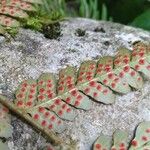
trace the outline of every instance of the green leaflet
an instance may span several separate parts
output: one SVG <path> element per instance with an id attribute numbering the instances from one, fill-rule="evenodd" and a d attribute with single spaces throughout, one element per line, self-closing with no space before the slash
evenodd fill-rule
<path id="1" fill-rule="evenodd" d="M 10 150 L 7 145 L 7 144 L 0 141 L 0 146 L 1 150 Z"/>
<path id="2" fill-rule="evenodd" d="M 131 89 L 130 87 L 137 89 L 143 88 L 143 79 L 142 74 L 147 77 L 150 76 L 149 72 L 150 68 L 149 59 L 149 54 L 150 46 L 146 45 L 142 43 L 135 43 L 133 51 L 129 51 L 129 50 L 125 48 L 121 48 L 117 51 L 117 55 L 114 57 L 107 56 L 100 58 L 97 62 L 92 60 L 86 61 L 81 64 L 79 71 L 78 71 L 73 67 L 69 66 L 61 70 L 59 74 L 59 80 L 56 80 L 54 74 L 50 73 L 45 73 L 40 76 L 37 80 L 30 79 L 22 82 L 16 91 L 16 96 L 15 105 L 11 103 L 11 106 L 7 103 L 3 101 L 7 106 L 33 124 L 39 129 L 45 133 L 52 131 L 59 133 L 63 132 L 66 129 L 65 120 L 69 121 L 73 121 L 76 116 L 76 109 L 90 110 L 93 101 L 102 103 L 107 104 L 113 104 L 115 101 L 115 94 L 114 92 L 123 94 L 128 93 Z M 126 133 L 119 131 L 114 135 L 113 147 L 118 147 L 119 144 L 123 143 L 127 148 L 126 141 Z M 137 65 L 145 69 L 139 69 L 133 65 Z M 103 141 L 106 145 L 106 147 L 110 146 L 108 142 Z M 145 61 L 141 65 L 141 59 Z M 144 51 L 144 55 L 140 53 Z M 136 53 L 136 58 L 134 54 L 134 53 Z"/>
<path id="3" fill-rule="evenodd" d="M 93 146 L 93 150 L 99 150 L 103 149 L 112 150 L 128 150 L 126 149 L 133 150 L 149 150 L 150 148 L 150 122 L 143 122 L 138 125 L 138 126 L 135 133 L 135 138 L 129 142 L 128 141 L 128 133 L 124 131 L 120 130 L 116 130 L 113 135 L 113 142 L 110 136 L 100 135 L 96 141 L 95 142 Z"/>
<path id="4" fill-rule="evenodd" d="M 33 4 L 42 4 L 42 1 L 40 0 L 25 0 L 27 1 L 19 0 L 1 0 L 0 3 L 0 25 L 4 26 L 5 27 L 19 27 L 20 25 L 19 21 L 20 22 L 21 20 L 19 19 L 27 19 L 29 17 L 27 12 L 30 11 L 36 11 L 35 6 L 34 8 Z M 3 34 L 1 31 L 0 33 Z"/>

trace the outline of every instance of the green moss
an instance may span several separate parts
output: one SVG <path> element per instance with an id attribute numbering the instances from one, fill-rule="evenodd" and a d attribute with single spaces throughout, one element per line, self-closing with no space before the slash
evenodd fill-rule
<path id="1" fill-rule="evenodd" d="M 57 39 L 61 36 L 62 36 L 60 24 L 59 22 L 54 22 L 56 23 L 51 23 L 43 26 L 42 31 L 42 32 L 46 38 L 53 39 Z"/>

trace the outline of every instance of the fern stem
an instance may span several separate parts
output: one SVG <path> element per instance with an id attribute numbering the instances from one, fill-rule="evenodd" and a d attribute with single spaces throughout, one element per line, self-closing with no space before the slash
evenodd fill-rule
<path id="1" fill-rule="evenodd" d="M 24 111 L 19 111 L 17 107 L 12 103 L 4 96 L 0 94 L 0 103 L 6 107 L 11 111 L 13 112 L 26 121 L 32 126 L 36 127 L 34 128 L 40 131 L 46 135 L 50 141 L 51 142 L 55 145 L 63 144 L 64 143 L 54 132 L 50 131 L 47 129 L 42 129 L 44 128 L 40 126 L 35 122 L 34 122 L 28 114 Z"/>

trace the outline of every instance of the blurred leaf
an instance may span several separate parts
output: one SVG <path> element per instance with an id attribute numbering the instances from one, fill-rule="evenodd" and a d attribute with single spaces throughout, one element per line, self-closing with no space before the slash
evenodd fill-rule
<path id="1" fill-rule="evenodd" d="M 142 28 L 148 30 L 150 30 L 150 9 L 149 9 L 143 13 L 139 16 L 135 18 L 133 22 L 132 21 L 131 25 Z"/>

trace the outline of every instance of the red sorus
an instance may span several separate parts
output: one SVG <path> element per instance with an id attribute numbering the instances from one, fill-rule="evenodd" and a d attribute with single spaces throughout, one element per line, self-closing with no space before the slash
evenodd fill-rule
<path id="1" fill-rule="evenodd" d="M 63 111 L 61 110 L 59 110 L 58 113 L 59 116 L 62 116 L 63 115 Z"/>
<path id="2" fill-rule="evenodd" d="M 80 76 L 78 79 L 79 82 L 82 82 L 83 80 L 82 76 L 81 78 Z"/>
<path id="3" fill-rule="evenodd" d="M 51 94 L 52 91 L 51 90 L 47 90 L 46 92 L 47 94 Z"/>
<path id="4" fill-rule="evenodd" d="M 61 86 L 59 86 L 58 89 L 59 91 L 63 91 L 65 89 Z"/>
<path id="5" fill-rule="evenodd" d="M 129 62 L 129 58 L 128 60 L 127 58 L 122 61 L 126 64 L 130 63 Z"/>
<path id="6" fill-rule="evenodd" d="M 81 76 L 86 72 L 80 72 L 79 75 Z"/>
<path id="7" fill-rule="evenodd" d="M 46 96 L 50 99 L 54 98 L 53 97 L 53 93 L 51 93 Z"/>
<path id="8" fill-rule="evenodd" d="M 38 90 L 40 91 L 38 92 L 42 93 L 46 90 L 43 88 L 42 88 Z"/>
<path id="9" fill-rule="evenodd" d="M 75 87 L 74 86 L 73 84 L 69 84 L 67 87 L 69 88 L 67 89 L 71 89 Z"/>
<path id="10" fill-rule="evenodd" d="M 53 115 L 50 119 L 51 121 L 55 121 L 56 117 L 54 116 Z"/>
<path id="11" fill-rule="evenodd" d="M 41 85 L 45 82 L 41 80 L 41 81 L 38 82 L 39 85 Z"/>
<path id="12" fill-rule="evenodd" d="M 64 81 L 59 81 L 59 84 L 64 84 Z"/>
<path id="13" fill-rule="evenodd" d="M 140 81 L 143 79 L 140 77 L 138 77 L 137 80 Z"/>
<path id="14" fill-rule="evenodd" d="M 120 146 L 121 147 L 125 147 L 125 144 L 124 143 L 120 143 L 119 147 Z"/>
<path id="15" fill-rule="evenodd" d="M 97 91 L 96 93 L 95 91 L 93 94 L 93 97 L 97 97 L 98 95 Z"/>
<path id="16" fill-rule="evenodd" d="M 96 144 L 95 147 L 97 149 L 101 149 L 101 144 Z"/>
<path id="17" fill-rule="evenodd" d="M 138 143 L 136 140 L 132 140 L 131 145 L 135 147 L 139 144 Z"/>
<path id="18" fill-rule="evenodd" d="M 27 87 L 29 85 L 27 83 L 23 83 L 22 85 L 23 87 Z"/>
<path id="19" fill-rule="evenodd" d="M 25 88 L 21 88 L 21 92 L 25 92 L 26 89 Z"/>
<path id="20" fill-rule="evenodd" d="M 149 70 L 150 70 L 150 66 L 149 64 L 146 68 Z"/>
<path id="21" fill-rule="evenodd" d="M 123 68 L 124 72 L 129 72 L 130 68 L 129 66 L 126 66 Z"/>
<path id="22" fill-rule="evenodd" d="M 63 122 L 60 120 L 56 123 L 59 125 Z"/>
<path id="23" fill-rule="evenodd" d="M 119 79 L 118 77 L 114 79 L 115 84 L 116 83 L 120 80 Z"/>
<path id="24" fill-rule="evenodd" d="M 50 129 L 54 128 L 53 127 L 53 125 L 51 124 L 47 127 Z"/>
<path id="25" fill-rule="evenodd" d="M 142 140 L 145 141 L 149 140 L 148 139 L 148 137 L 144 136 L 142 136 Z"/>
<path id="26" fill-rule="evenodd" d="M 41 123 L 42 126 L 46 126 L 47 124 L 46 120 L 43 120 Z"/>
<path id="27" fill-rule="evenodd" d="M 77 97 L 77 100 L 81 100 L 83 98 L 82 95 L 79 94 Z"/>
<path id="28" fill-rule="evenodd" d="M 91 76 L 86 76 L 86 78 L 89 82 L 93 77 Z"/>
<path id="29" fill-rule="evenodd" d="M 32 117 L 36 120 L 40 119 L 39 118 L 39 114 L 36 114 Z"/>
<path id="30" fill-rule="evenodd" d="M 34 88 L 38 85 L 36 84 L 32 84 L 31 87 Z"/>
<path id="31" fill-rule="evenodd" d="M 68 113 L 71 112 L 71 108 L 69 108 L 65 111 Z"/>
<path id="32" fill-rule="evenodd" d="M 119 75 L 120 78 L 123 78 L 124 76 L 124 72 L 120 72 Z"/>
<path id="33" fill-rule="evenodd" d="M 75 106 L 79 106 L 80 104 L 80 102 L 76 100 L 74 104 Z"/>
<path id="34" fill-rule="evenodd" d="M 148 130 L 147 128 L 145 132 L 150 133 L 150 128 Z"/>
<path id="35" fill-rule="evenodd" d="M 116 87 L 116 84 L 115 83 L 111 83 L 111 87 L 114 88 Z"/>
<path id="36" fill-rule="evenodd" d="M 55 102 L 56 105 L 60 105 L 61 103 L 61 99 L 56 99 Z"/>
<path id="37" fill-rule="evenodd" d="M 52 87 L 52 84 L 48 83 L 50 84 L 47 84 L 47 87 L 50 88 Z"/>
<path id="38" fill-rule="evenodd" d="M 30 89 L 30 93 L 33 93 L 31 94 L 35 93 L 35 90 L 34 89 Z"/>
<path id="39" fill-rule="evenodd" d="M 108 82 L 107 78 L 106 80 L 105 78 L 103 81 L 104 84 L 107 84 Z"/>
<path id="40" fill-rule="evenodd" d="M 98 69 L 97 68 L 96 73 L 100 74 L 102 71 L 102 69 Z"/>
<path id="41" fill-rule="evenodd" d="M 43 95 L 39 95 L 38 98 L 40 100 L 44 100 L 45 97 Z"/>
<path id="42" fill-rule="evenodd" d="M 52 82 L 52 80 L 48 79 L 50 80 L 47 80 L 48 83 Z"/>
<path id="43" fill-rule="evenodd" d="M 41 114 L 42 113 L 45 111 L 45 108 L 43 107 L 39 107 L 38 110 Z"/>
<path id="44" fill-rule="evenodd" d="M 51 112 L 45 112 L 44 117 L 45 115 L 45 118 L 49 117 L 50 113 Z"/>
<path id="45" fill-rule="evenodd" d="M 21 93 L 17 95 L 17 98 L 23 98 L 24 95 Z"/>
<path id="46" fill-rule="evenodd" d="M 119 150 L 128 150 L 126 148 L 122 147 L 123 148 L 119 148 Z"/>
<path id="47" fill-rule="evenodd" d="M 108 76 L 109 79 L 113 79 L 114 75 L 113 73 L 109 73 Z"/>
<path id="48" fill-rule="evenodd" d="M 135 65 L 134 69 L 135 67 L 135 70 L 139 70 L 140 68 L 140 66 L 139 65 Z"/>
<path id="49" fill-rule="evenodd" d="M 23 101 L 18 101 L 17 104 L 17 106 L 22 106 L 23 105 Z"/>
<path id="50" fill-rule="evenodd" d="M 55 107 L 55 105 L 50 105 L 49 108 L 51 110 L 53 110 Z"/>
<path id="51" fill-rule="evenodd" d="M 108 93 L 108 89 L 104 89 L 103 92 L 104 95 Z"/>
<path id="52" fill-rule="evenodd" d="M 97 85 L 96 89 L 99 91 L 102 89 L 101 85 Z"/>
<path id="53" fill-rule="evenodd" d="M 90 72 L 86 72 L 86 75 L 92 75 L 94 73 Z"/>
<path id="54" fill-rule="evenodd" d="M 69 97 L 67 97 L 66 100 L 67 103 L 70 103 L 71 102 L 71 98 Z"/>
<path id="55" fill-rule="evenodd" d="M 86 88 L 84 91 L 85 94 L 88 94 L 90 92 L 90 88 Z"/>
<path id="56" fill-rule="evenodd" d="M 130 75 L 133 76 L 135 76 L 136 72 L 135 71 L 131 71 Z"/>
<path id="57" fill-rule="evenodd" d="M 63 104 L 62 107 L 62 109 L 66 109 L 67 108 L 67 104 Z"/>
<path id="58" fill-rule="evenodd" d="M 105 71 L 108 72 L 110 72 L 112 68 L 110 67 L 105 67 Z"/>
<path id="59" fill-rule="evenodd" d="M 114 62 L 115 66 L 116 65 L 120 63 L 120 60 L 116 59 Z"/>
<path id="60" fill-rule="evenodd" d="M 77 96 L 77 90 L 73 90 L 72 92 L 71 90 L 71 95 L 76 96 Z"/>
<path id="61" fill-rule="evenodd" d="M 28 106 L 32 106 L 32 102 L 30 101 L 25 104 Z"/>
<path id="62" fill-rule="evenodd" d="M 33 95 L 29 95 L 28 98 L 31 99 L 33 98 Z"/>
<path id="63" fill-rule="evenodd" d="M 139 52 L 139 56 L 142 57 L 143 57 L 145 53 L 143 52 Z"/>
<path id="64" fill-rule="evenodd" d="M 96 87 L 97 82 L 93 81 L 90 81 L 89 86 L 94 87 Z"/>
<path id="65" fill-rule="evenodd" d="M 145 64 L 145 60 L 144 59 L 140 59 L 139 62 L 140 65 L 144 65 Z"/>
<path id="66" fill-rule="evenodd" d="M 4 107 L 3 107 L 2 111 L 5 112 L 9 113 L 7 112 L 9 112 L 8 108 Z"/>
<path id="67" fill-rule="evenodd" d="M 103 67 L 103 64 L 98 64 L 98 67 L 101 68 Z"/>
<path id="68" fill-rule="evenodd" d="M 71 76 L 67 76 L 66 78 L 67 82 L 69 79 L 69 81 L 73 79 L 72 78 Z"/>

